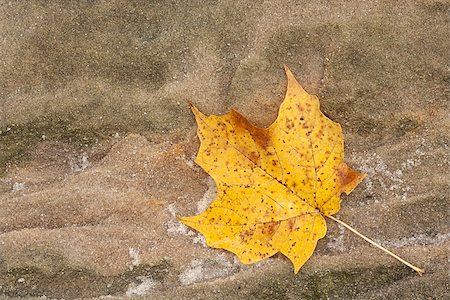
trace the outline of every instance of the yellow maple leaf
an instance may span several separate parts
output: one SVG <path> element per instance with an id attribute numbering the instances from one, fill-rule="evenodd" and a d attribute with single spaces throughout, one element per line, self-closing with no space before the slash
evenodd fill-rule
<path id="1" fill-rule="evenodd" d="M 286 66 L 288 82 L 287 91 L 276 120 L 269 128 L 258 128 L 247 121 L 244 117 L 234 110 L 223 116 L 205 116 L 195 106 L 191 106 L 198 125 L 198 133 L 201 143 L 196 162 L 215 180 L 218 190 L 217 197 L 205 211 L 199 215 L 191 217 L 179 217 L 180 221 L 204 234 L 208 246 L 225 249 L 236 254 L 242 263 L 247 264 L 254 263 L 281 252 L 291 260 L 296 274 L 312 254 L 319 239 L 324 237 L 326 232 L 325 215 L 339 222 L 331 216 L 340 210 L 340 194 L 345 191 L 348 195 L 366 175 L 353 170 L 344 163 L 344 146 L 341 126 L 327 118 L 320 110 L 318 97 L 309 94 L 302 88 Z"/>

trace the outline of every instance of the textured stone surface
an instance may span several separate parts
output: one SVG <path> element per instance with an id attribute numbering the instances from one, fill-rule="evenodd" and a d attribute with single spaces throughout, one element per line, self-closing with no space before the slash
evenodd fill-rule
<path id="1" fill-rule="evenodd" d="M 354 1 L 205 1 L 37 1 L 5 2 L 0 6 L 0 211 L 0 294 L 4 297 L 28 296 L 72 299 L 78 297 L 139 297 L 251 299 L 445 299 L 448 295 L 450 233 L 448 104 L 449 100 L 449 1 Z M 224 114 L 233 106 L 260 127 L 273 122 L 286 87 L 283 64 L 287 64 L 308 92 L 319 95 L 324 113 L 343 126 L 348 164 L 370 175 L 349 197 L 345 197 L 338 217 L 428 271 L 422 277 L 329 220 L 329 234 L 319 242 L 316 252 L 296 276 L 286 258 L 279 255 L 253 266 L 241 265 L 230 253 L 205 247 L 202 237 L 178 223 L 174 215 L 192 215 L 205 208 L 215 195 L 215 185 L 193 161 L 198 145 L 194 121 L 185 101 L 192 100 L 204 113 Z"/>

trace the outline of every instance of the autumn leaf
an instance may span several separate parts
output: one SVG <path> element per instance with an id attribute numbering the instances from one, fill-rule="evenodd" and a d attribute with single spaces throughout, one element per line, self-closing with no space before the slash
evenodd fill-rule
<path id="1" fill-rule="evenodd" d="M 288 82 L 286 95 L 275 121 L 269 128 L 258 128 L 247 121 L 244 117 L 234 110 L 223 116 L 205 116 L 195 106 L 190 105 L 198 125 L 198 135 L 201 143 L 196 162 L 215 180 L 218 190 L 216 198 L 206 210 L 199 215 L 191 217 L 179 217 L 180 221 L 204 234 L 208 246 L 225 249 L 236 254 L 242 263 L 247 264 L 255 263 L 280 252 L 291 260 L 296 274 L 312 254 L 319 239 L 324 237 L 327 229 L 325 217 L 341 222 L 333 217 L 340 209 L 340 194 L 344 192 L 349 194 L 366 175 L 353 170 L 344 162 L 344 146 L 341 126 L 327 118 L 321 111 L 318 98 L 307 93 L 296 80 L 290 70 L 286 67 Z"/>

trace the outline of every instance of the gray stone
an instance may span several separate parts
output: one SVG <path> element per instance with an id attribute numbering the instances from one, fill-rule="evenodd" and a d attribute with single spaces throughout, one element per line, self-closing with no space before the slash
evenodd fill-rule
<path id="1" fill-rule="evenodd" d="M 101 298 L 212 299 L 448 299 L 450 230 L 449 171 L 449 32 L 450 2 L 437 0 L 387 1 L 344 1 L 51 1 L 4 2 L 0 6 L 0 207 L 0 297 Z M 329 219 L 327 236 L 320 241 L 314 254 L 296 276 L 289 261 L 280 254 L 251 266 L 240 264 L 231 253 L 206 247 L 202 236 L 177 222 L 176 215 L 193 215 L 205 208 L 215 195 L 215 184 L 193 161 L 199 145 L 195 132 L 196 126 L 186 101 L 193 101 L 205 114 L 224 114 L 234 107 L 259 127 L 273 122 L 287 86 L 282 64 L 287 64 L 308 92 L 319 95 L 323 112 L 344 127 L 347 162 L 354 168 L 369 175 L 350 196 L 345 196 L 338 217 L 426 271 L 422 277 Z"/>

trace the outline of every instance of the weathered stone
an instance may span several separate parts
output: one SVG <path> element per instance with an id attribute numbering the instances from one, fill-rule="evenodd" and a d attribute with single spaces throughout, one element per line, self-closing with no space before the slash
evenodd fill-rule
<path id="1" fill-rule="evenodd" d="M 449 135 L 449 2 L 436 0 L 385 2 L 248 1 L 229 2 L 151 1 L 6 2 L 0 8 L 0 170 L 0 297 L 46 297 L 70 299 L 82 297 L 200 299 L 446 299 L 449 290 L 450 202 L 448 197 Z M 296 276 L 286 258 L 280 255 L 251 266 L 241 265 L 232 254 L 205 246 L 203 237 L 177 222 L 176 215 L 191 215 L 203 210 L 215 196 L 215 183 L 193 162 L 198 146 L 194 121 L 186 101 L 191 100 L 206 114 L 224 114 L 234 107 L 259 126 L 267 126 L 274 120 L 286 87 L 283 64 L 287 64 L 308 92 L 319 95 L 324 113 L 343 125 L 348 164 L 369 175 L 350 196 L 344 198 L 338 217 L 427 271 L 420 276 L 330 220 L 327 236 L 319 242 L 316 252 Z"/>

